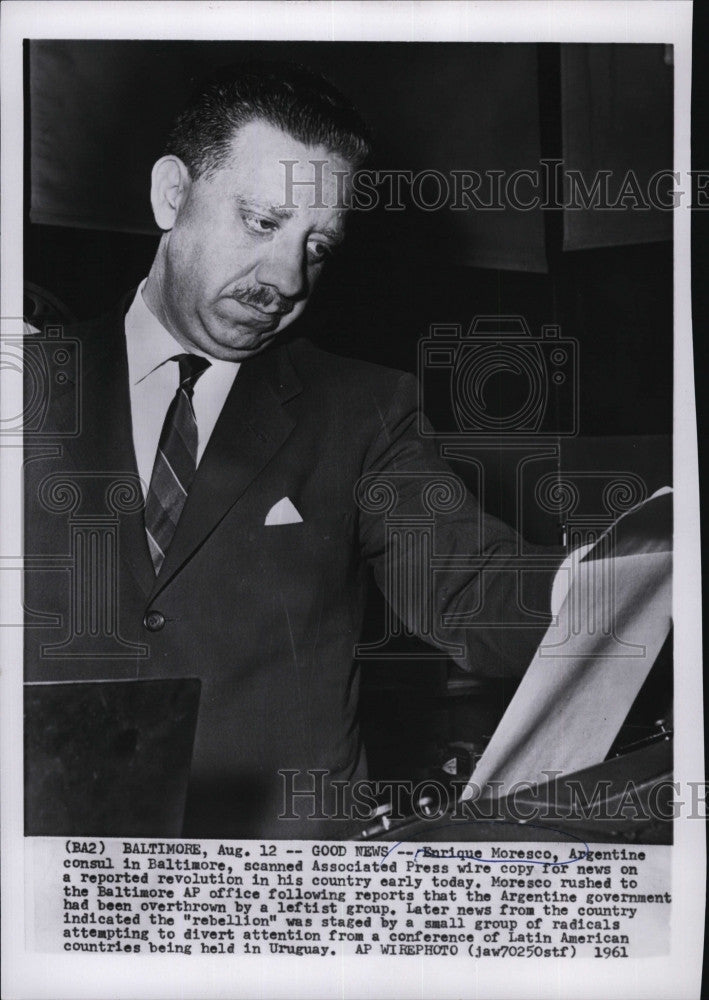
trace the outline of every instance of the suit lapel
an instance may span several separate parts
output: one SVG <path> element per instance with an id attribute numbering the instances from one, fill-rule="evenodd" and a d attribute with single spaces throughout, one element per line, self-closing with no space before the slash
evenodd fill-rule
<path id="1" fill-rule="evenodd" d="M 213 530 L 286 440 L 294 426 L 294 421 L 284 410 L 283 403 L 299 393 L 302 387 L 292 366 L 287 346 L 274 348 L 244 363 L 239 371 L 201 461 L 163 564 L 151 594 L 151 599 L 161 590 Z"/>

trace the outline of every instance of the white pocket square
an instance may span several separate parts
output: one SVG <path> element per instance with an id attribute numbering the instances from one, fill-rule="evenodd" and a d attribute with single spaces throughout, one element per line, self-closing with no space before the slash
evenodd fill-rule
<path id="1" fill-rule="evenodd" d="M 304 520 L 288 497 L 282 497 L 271 509 L 268 513 L 264 522 L 265 526 L 300 523 Z"/>

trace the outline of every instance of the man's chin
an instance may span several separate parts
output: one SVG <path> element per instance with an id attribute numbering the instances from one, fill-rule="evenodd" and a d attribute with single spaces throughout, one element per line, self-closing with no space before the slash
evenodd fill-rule
<path id="1" fill-rule="evenodd" d="M 261 353 L 273 344 L 282 332 L 295 321 L 301 310 L 295 309 L 287 314 L 280 314 L 269 317 L 264 314 L 263 321 L 257 319 L 236 323 L 233 317 L 225 317 L 217 312 L 212 315 L 211 322 L 203 322 L 203 348 L 212 356 L 218 359 L 236 362 L 242 362 Z"/>
<path id="2" fill-rule="evenodd" d="M 214 337 L 208 347 L 208 352 L 217 359 L 235 362 L 243 362 L 261 353 L 274 343 L 279 333 L 279 327 L 275 326 L 273 330 L 257 333 L 237 333 L 223 334 L 218 339 Z"/>

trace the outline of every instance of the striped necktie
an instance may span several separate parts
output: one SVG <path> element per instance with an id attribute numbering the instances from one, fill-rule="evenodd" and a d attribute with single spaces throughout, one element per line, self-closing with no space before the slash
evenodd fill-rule
<path id="1" fill-rule="evenodd" d="M 156 574 L 159 572 L 185 503 L 190 486 L 195 475 L 198 443 L 198 431 L 192 403 L 193 389 L 198 379 L 210 364 L 205 357 L 183 354 L 170 359 L 179 363 L 179 386 L 166 414 L 159 442 L 145 505 L 145 525 L 149 547 Z"/>

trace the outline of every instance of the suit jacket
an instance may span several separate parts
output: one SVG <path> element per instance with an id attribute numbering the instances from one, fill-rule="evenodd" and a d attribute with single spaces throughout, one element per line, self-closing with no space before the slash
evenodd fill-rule
<path id="1" fill-rule="evenodd" d="M 68 332 L 82 351 L 76 376 L 51 386 L 41 433 L 26 446 L 26 676 L 29 680 L 200 676 L 202 690 L 184 835 L 222 837 L 312 837 L 352 835 L 353 825 L 327 808 L 333 781 L 352 781 L 367 774 L 357 723 L 358 673 L 352 657 L 361 627 L 370 570 L 407 626 L 436 644 L 453 645 L 456 660 L 467 669 L 494 676 L 522 674 L 548 624 L 548 594 L 559 555 L 526 572 L 518 591 L 520 539 L 511 529 L 485 514 L 418 432 L 417 383 L 412 375 L 326 354 L 301 338 L 274 347 L 243 364 L 206 449 L 161 572 L 155 577 L 146 541 L 132 440 L 123 309 Z M 325 771 L 321 790 L 294 803 L 299 819 L 282 819 L 285 782 L 280 770 L 296 771 L 295 787 L 311 789 L 321 781 L 306 772 Z M 267 511 L 286 496 L 302 515 L 302 523 L 265 526 Z M 401 582 L 408 572 L 423 574 L 423 599 L 416 600 Z M 89 562 L 103 566 L 92 585 Z M 70 656 L 46 655 L 63 643 Z"/>

